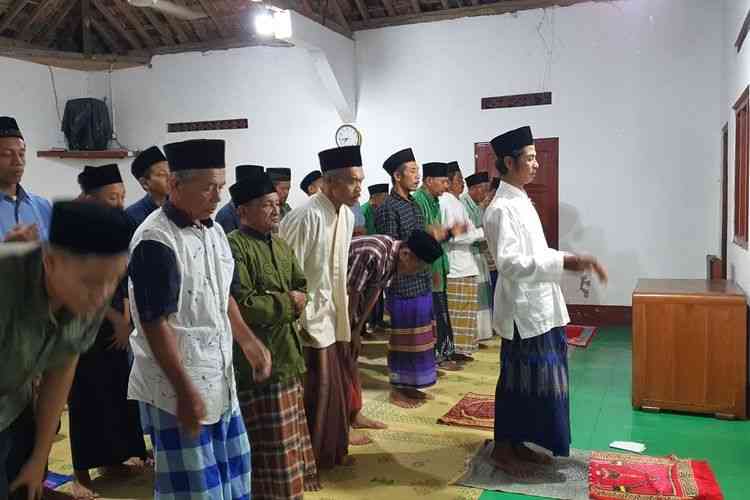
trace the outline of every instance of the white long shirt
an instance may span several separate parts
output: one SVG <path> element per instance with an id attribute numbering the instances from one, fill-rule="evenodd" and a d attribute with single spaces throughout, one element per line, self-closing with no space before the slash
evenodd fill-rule
<path id="1" fill-rule="evenodd" d="M 465 278 L 479 275 L 479 269 L 477 263 L 473 244 L 484 239 L 484 230 L 475 228 L 462 202 L 451 193 L 444 193 L 439 200 L 442 218 L 444 226 L 449 228 L 457 224 L 463 224 L 467 226 L 467 232 L 443 244 L 443 248 L 447 255 L 449 263 L 449 269 L 448 278 Z"/>
<path id="2" fill-rule="evenodd" d="M 539 216 L 526 192 L 502 181 L 494 198 L 485 213 L 483 223 L 490 251 L 496 263 L 498 272 L 498 284 L 495 291 L 493 327 L 503 338 L 512 339 L 514 334 L 514 322 L 521 338 L 530 338 L 544 334 L 556 327 L 565 326 L 570 321 L 562 292 L 559 283 L 563 274 L 564 253 L 548 247 Z"/>
<path id="3" fill-rule="evenodd" d="M 302 326 L 308 335 L 302 340 L 306 345 L 316 348 L 325 348 L 339 341 L 350 342 L 351 338 L 348 310 L 347 279 L 348 255 L 354 227 L 354 215 L 349 207 L 343 205 L 337 210 L 324 193 L 317 193 L 308 199 L 305 204 L 291 211 L 282 221 L 280 227 L 280 236 L 291 246 L 306 277 L 309 294 L 308 303 L 301 317 Z"/>

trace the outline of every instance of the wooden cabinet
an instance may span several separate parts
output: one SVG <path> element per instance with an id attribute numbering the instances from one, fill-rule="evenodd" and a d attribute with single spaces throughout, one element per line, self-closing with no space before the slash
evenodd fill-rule
<path id="1" fill-rule="evenodd" d="M 632 403 L 635 408 L 672 410 L 712 414 L 722 418 L 747 418 L 747 302 L 744 292 L 734 284 L 726 281 L 680 280 L 640 280 L 633 296 L 633 366 Z"/>

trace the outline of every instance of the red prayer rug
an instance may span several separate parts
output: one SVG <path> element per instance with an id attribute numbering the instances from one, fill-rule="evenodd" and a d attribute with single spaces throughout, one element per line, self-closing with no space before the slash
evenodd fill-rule
<path id="1" fill-rule="evenodd" d="M 708 463 L 704 461 L 684 459 L 680 459 L 674 456 L 662 457 L 653 457 L 612 452 L 592 452 L 589 468 L 589 482 L 590 498 L 597 500 L 724 500 L 720 488 Z"/>
<path id="2" fill-rule="evenodd" d="M 569 325 L 565 327 L 565 331 L 568 345 L 579 347 L 586 347 L 588 346 L 597 330 L 597 327 L 574 325 Z"/>
<path id="3" fill-rule="evenodd" d="M 452 425 L 492 430 L 494 427 L 494 422 L 495 400 L 494 395 L 484 395 L 469 392 L 454 406 L 450 410 L 447 414 L 437 420 L 439 424 Z"/>

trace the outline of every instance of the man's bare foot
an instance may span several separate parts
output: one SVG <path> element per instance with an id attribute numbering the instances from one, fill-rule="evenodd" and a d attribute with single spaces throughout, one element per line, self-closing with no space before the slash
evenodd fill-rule
<path id="1" fill-rule="evenodd" d="M 349 445 L 354 446 L 362 446 L 370 444 L 374 441 L 366 434 L 362 432 L 357 432 L 353 430 L 350 430 L 349 435 Z"/>
<path id="2" fill-rule="evenodd" d="M 460 363 L 461 362 L 473 362 L 474 360 L 475 359 L 471 356 L 466 354 L 459 353 L 455 353 L 451 358 L 452 360 Z"/>
<path id="3" fill-rule="evenodd" d="M 443 370 L 448 371 L 461 371 L 465 368 L 454 361 L 445 361 L 438 364 L 438 367 Z"/>
<path id="4" fill-rule="evenodd" d="M 371 419 L 367 417 L 360 412 L 359 411 L 351 423 L 351 427 L 355 429 L 370 429 L 381 430 L 389 428 L 385 423 Z"/>
<path id="5" fill-rule="evenodd" d="M 88 500 L 100 498 L 98 494 L 93 491 L 92 485 L 90 481 L 85 484 L 77 480 L 75 480 L 72 485 L 72 493 L 73 497 L 77 500 Z"/>
<path id="6" fill-rule="evenodd" d="M 309 476 L 304 478 L 304 491 L 309 492 L 314 492 L 322 490 L 322 487 L 319 479 L 316 474 L 316 476 Z"/>
<path id="7" fill-rule="evenodd" d="M 544 453 L 535 451 L 523 444 L 513 445 L 513 450 L 518 459 L 525 462 L 543 465 L 550 465 L 553 461 L 552 457 Z"/>
<path id="8" fill-rule="evenodd" d="M 494 444 L 493 450 L 490 456 L 490 460 L 495 467 L 505 473 L 513 477 L 520 478 L 524 478 L 528 476 L 529 472 L 528 468 L 525 464 L 521 463 L 515 453 L 511 444 L 507 442 L 496 442 Z"/>
<path id="9" fill-rule="evenodd" d="M 390 398 L 390 402 L 395 405 L 402 408 L 407 409 L 413 409 L 418 408 L 424 405 L 426 401 L 425 399 L 418 399 L 412 398 L 403 392 L 399 390 L 391 390 Z"/>

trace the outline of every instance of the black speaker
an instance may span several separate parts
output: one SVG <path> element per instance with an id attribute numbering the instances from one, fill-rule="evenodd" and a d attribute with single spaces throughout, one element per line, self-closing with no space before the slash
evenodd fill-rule
<path id="1" fill-rule="evenodd" d="M 113 131 L 108 109 L 104 101 L 92 98 L 70 99 L 66 104 L 62 124 L 62 130 L 65 134 L 69 150 L 91 151 L 108 149 L 109 144 Z"/>

